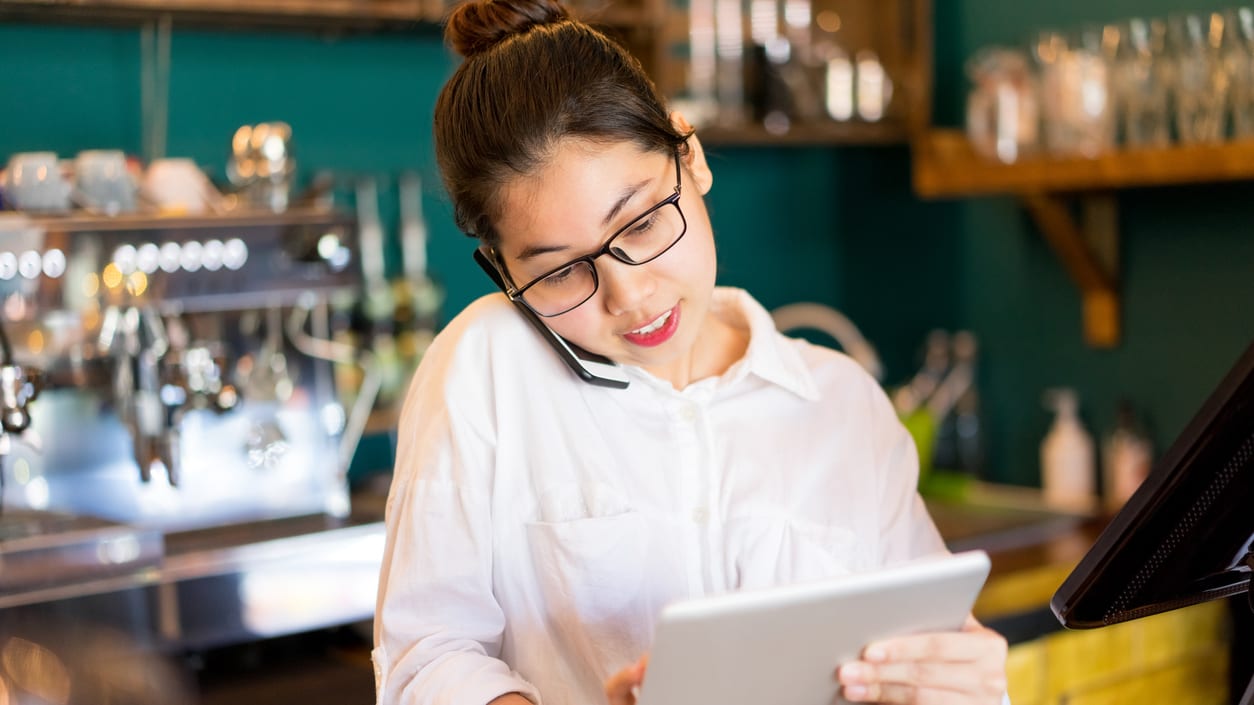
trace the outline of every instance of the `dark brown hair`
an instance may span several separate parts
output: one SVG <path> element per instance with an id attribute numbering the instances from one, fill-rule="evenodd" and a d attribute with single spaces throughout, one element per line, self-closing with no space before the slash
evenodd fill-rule
<path id="1" fill-rule="evenodd" d="M 630 142 L 647 151 L 669 152 L 682 147 L 687 137 L 672 126 L 664 103 L 638 61 L 604 34 L 577 20 L 557 0 L 468 0 L 451 11 L 444 30 L 447 43 L 465 58 L 439 94 L 434 112 L 434 137 L 437 161 L 447 190 L 453 202 L 456 222 L 463 232 L 494 246 L 499 237 L 493 224 L 499 219 L 497 197 L 502 187 L 513 178 L 534 173 L 565 138 L 580 138 L 598 142 Z"/>

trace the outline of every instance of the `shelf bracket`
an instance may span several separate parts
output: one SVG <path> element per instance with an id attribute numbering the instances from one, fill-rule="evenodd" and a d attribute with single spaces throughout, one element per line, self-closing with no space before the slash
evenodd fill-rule
<path id="1" fill-rule="evenodd" d="M 1025 193 L 1019 197 L 1043 236 L 1080 289 L 1082 297 L 1084 338 L 1089 345 L 1100 348 L 1116 347 L 1121 337 L 1118 256 L 1118 216 L 1115 198 L 1112 194 L 1087 194 L 1079 197 L 1079 223 L 1062 195 L 1047 193 Z"/>

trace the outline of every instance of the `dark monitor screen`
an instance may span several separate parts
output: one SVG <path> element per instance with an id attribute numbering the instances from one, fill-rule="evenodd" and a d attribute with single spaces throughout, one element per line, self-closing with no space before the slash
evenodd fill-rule
<path id="1" fill-rule="evenodd" d="M 1249 591 L 1251 567 L 1248 557 L 1254 537 L 1254 347 L 1252 343 L 1117 515 L 1052 598 L 1051 609 L 1067 628 L 1095 628 Z"/>

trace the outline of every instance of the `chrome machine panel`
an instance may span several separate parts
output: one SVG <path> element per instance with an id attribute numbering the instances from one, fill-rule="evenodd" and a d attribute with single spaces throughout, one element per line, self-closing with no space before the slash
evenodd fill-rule
<path id="1" fill-rule="evenodd" d="M 4 421 L 0 451 L 0 611 L 80 603 L 98 616 L 117 618 L 145 638 L 167 647 L 243 640 L 369 617 L 381 545 L 381 526 L 353 515 L 345 472 L 371 399 L 362 394 L 353 410 L 345 409 L 335 389 L 334 361 L 353 363 L 352 355 L 331 343 L 330 302 L 358 295 L 361 278 L 353 221 L 333 211 L 295 211 L 201 216 L 0 216 L 0 321 L 7 336 L 0 365 L 0 403 Z"/>

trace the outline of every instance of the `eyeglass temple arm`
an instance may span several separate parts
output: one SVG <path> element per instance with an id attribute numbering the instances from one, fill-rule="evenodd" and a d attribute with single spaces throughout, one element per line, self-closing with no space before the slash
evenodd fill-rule
<path id="1" fill-rule="evenodd" d="M 682 184 L 681 165 L 681 157 L 678 149 L 676 149 L 675 154 L 676 185 L 675 189 L 675 193 L 681 193 Z"/>
<path id="2" fill-rule="evenodd" d="M 508 287 L 505 283 L 499 270 L 482 248 L 476 248 L 473 253 L 474 260 L 493 282 L 499 288 L 504 292 L 508 292 Z"/>
<path id="3" fill-rule="evenodd" d="M 501 271 L 498 265 L 496 265 L 482 247 L 474 249 L 473 256 L 475 261 L 501 291 L 506 294 L 509 298 L 513 299 L 517 292 L 505 282 Z"/>

